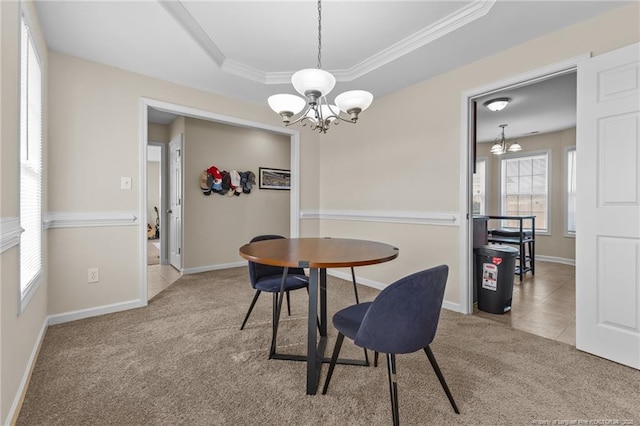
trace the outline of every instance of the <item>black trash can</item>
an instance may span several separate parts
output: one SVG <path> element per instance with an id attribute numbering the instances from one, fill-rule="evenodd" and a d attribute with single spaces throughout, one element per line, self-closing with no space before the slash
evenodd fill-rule
<path id="1" fill-rule="evenodd" d="M 516 248 L 508 246 L 498 245 L 486 245 L 474 249 L 475 259 L 475 275 L 478 300 L 478 309 L 487 312 L 497 314 L 502 314 L 511 310 L 511 306 L 515 271 L 515 262 L 519 252 Z"/>

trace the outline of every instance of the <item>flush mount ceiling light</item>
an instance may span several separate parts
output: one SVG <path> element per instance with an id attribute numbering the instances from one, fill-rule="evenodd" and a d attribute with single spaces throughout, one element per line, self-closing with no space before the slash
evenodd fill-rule
<path id="1" fill-rule="evenodd" d="M 330 104 L 326 97 L 335 86 L 336 80 L 332 74 L 321 69 L 321 1 L 318 0 L 318 60 L 317 69 L 305 69 L 295 72 L 291 79 L 292 84 L 297 92 L 305 97 L 288 94 L 276 94 L 268 98 L 268 103 L 271 108 L 282 117 L 283 123 L 287 126 L 300 122 L 304 126 L 309 122 L 312 130 L 317 130 L 321 133 L 326 133 L 331 123 L 337 124 L 341 121 L 356 123 L 360 113 L 368 108 L 372 102 L 373 96 L 370 92 L 359 90 L 353 90 L 342 93 L 335 97 L 334 104 Z"/>
<path id="2" fill-rule="evenodd" d="M 502 98 L 498 98 L 489 100 L 483 103 L 483 105 L 492 111 L 500 111 L 506 107 L 511 100 L 512 99 L 504 97 Z"/>
<path id="3" fill-rule="evenodd" d="M 517 141 L 517 140 L 510 144 L 507 144 L 505 137 L 504 130 L 505 127 L 509 125 L 503 124 L 499 126 L 502 129 L 501 134 L 496 140 L 491 148 L 490 152 L 497 155 L 501 155 L 507 152 L 517 152 L 522 150 L 521 145 Z"/>

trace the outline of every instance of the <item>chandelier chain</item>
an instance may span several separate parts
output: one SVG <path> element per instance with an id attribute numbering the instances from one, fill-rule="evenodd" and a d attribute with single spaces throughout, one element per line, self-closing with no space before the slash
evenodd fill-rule
<path id="1" fill-rule="evenodd" d="M 321 0 L 318 0 L 318 63 L 317 68 L 321 70 L 321 50 L 322 46 L 321 29 Z"/>

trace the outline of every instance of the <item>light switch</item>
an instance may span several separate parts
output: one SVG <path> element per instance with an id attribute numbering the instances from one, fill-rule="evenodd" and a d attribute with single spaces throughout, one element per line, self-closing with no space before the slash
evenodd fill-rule
<path id="1" fill-rule="evenodd" d="M 121 180 L 121 189 L 126 190 L 131 190 L 132 186 L 132 181 L 131 177 L 122 177 Z"/>

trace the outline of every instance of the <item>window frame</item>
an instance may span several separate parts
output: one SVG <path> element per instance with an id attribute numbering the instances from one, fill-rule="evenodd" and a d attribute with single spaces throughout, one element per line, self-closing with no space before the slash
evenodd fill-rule
<path id="1" fill-rule="evenodd" d="M 499 179 L 500 187 L 499 202 L 501 215 L 507 215 L 506 211 L 505 192 L 504 169 L 504 162 L 502 161 L 529 157 L 533 157 L 542 155 L 546 155 L 547 163 L 547 171 L 546 194 L 547 200 L 546 223 L 547 225 L 546 230 L 538 229 L 535 230 L 536 235 L 551 235 L 552 233 L 551 213 L 552 209 L 552 196 L 551 192 L 552 172 L 552 154 L 551 149 L 544 149 L 540 150 L 522 152 L 499 155 Z M 536 220 L 536 225 L 540 223 Z"/>
<path id="2" fill-rule="evenodd" d="M 40 141 L 40 173 L 39 177 L 40 195 L 39 227 L 40 237 L 40 245 L 39 250 L 40 262 L 39 269 L 23 289 L 22 282 L 22 250 L 23 246 L 22 239 L 24 232 L 22 232 L 19 248 L 19 257 L 18 302 L 18 316 L 23 312 L 31 299 L 44 280 L 44 229 L 43 220 L 44 182 L 44 142 L 45 88 L 44 84 L 45 80 L 43 63 L 38 44 L 32 29 L 33 27 L 29 12 L 23 4 L 20 11 L 19 20 L 19 49 L 18 53 L 19 65 L 19 75 L 20 81 L 18 89 L 19 112 L 18 117 L 18 170 L 18 213 L 19 219 L 22 225 L 22 197 L 21 192 L 23 184 L 22 173 L 22 153 L 23 147 L 22 143 L 23 133 L 22 125 L 23 113 L 22 105 L 23 99 L 23 53 L 24 43 L 28 43 L 36 60 L 40 75 Z M 23 37 L 23 26 L 26 26 L 25 37 Z"/>
<path id="3" fill-rule="evenodd" d="M 488 157 L 476 157 L 476 171 L 478 170 L 477 163 L 482 162 L 484 163 L 484 173 L 483 186 L 484 196 L 483 194 L 484 200 L 484 210 L 479 213 L 475 213 L 473 210 L 473 198 L 475 195 L 473 192 L 473 175 L 476 173 L 472 173 L 472 214 L 485 215 L 487 214 L 488 201 L 489 197 L 488 191 L 489 189 L 489 161 Z"/>
<path id="4" fill-rule="evenodd" d="M 563 184 L 563 194 L 564 210 L 563 215 L 564 219 L 563 228 L 565 237 L 575 238 L 577 232 L 568 230 L 569 220 L 569 187 L 568 189 L 569 181 L 569 169 L 568 164 L 569 158 L 569 154 L 571 151 L 575 152 L 577 157 L 577 152 L 576 145 L 572 145 L 564 147 L 563 168 L 563 173 L 564 177 Z M 575 216 L 574 219 L 575 222 Z"/>

